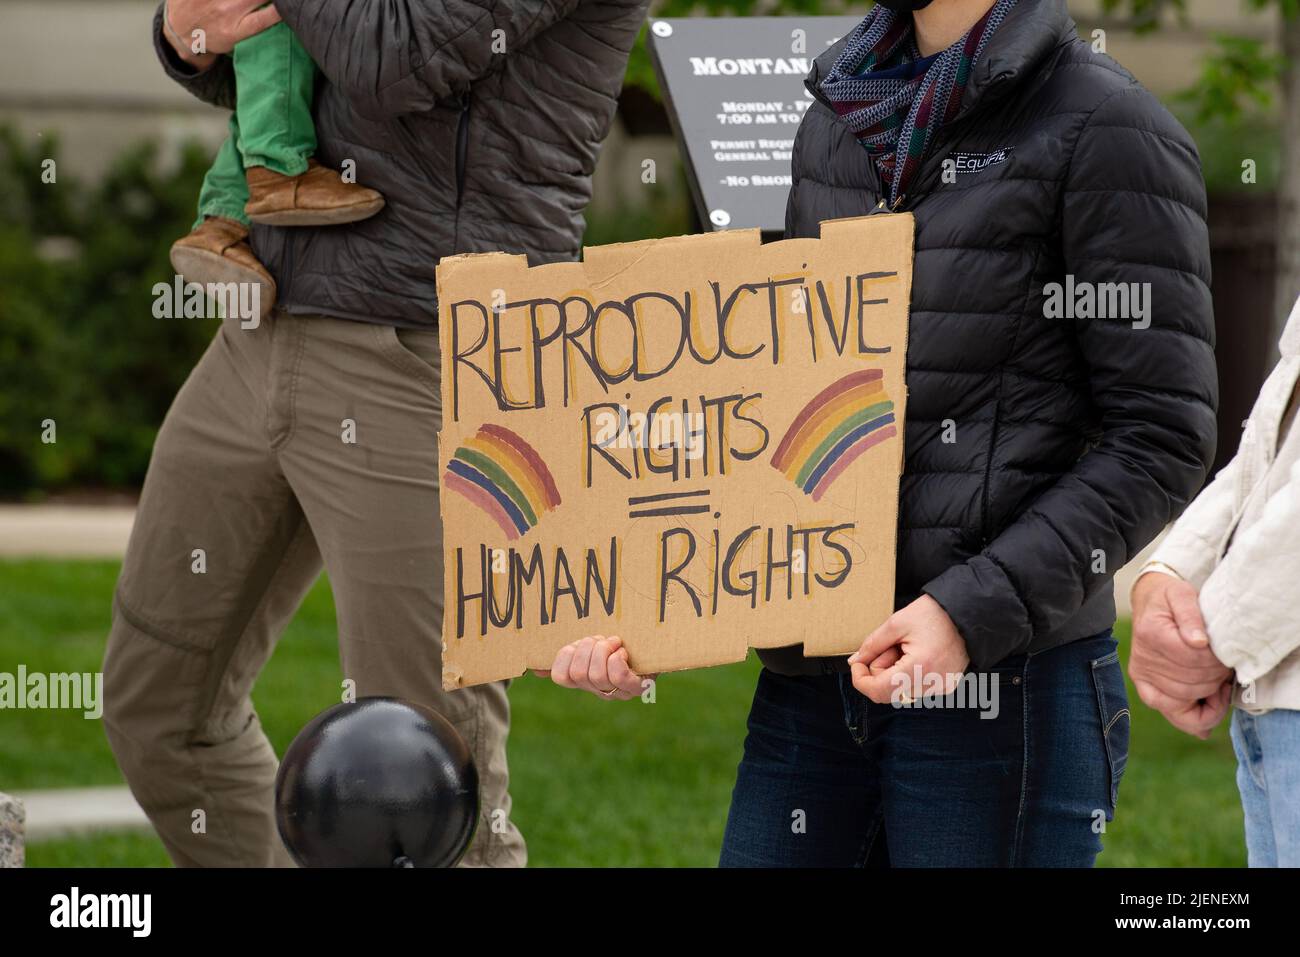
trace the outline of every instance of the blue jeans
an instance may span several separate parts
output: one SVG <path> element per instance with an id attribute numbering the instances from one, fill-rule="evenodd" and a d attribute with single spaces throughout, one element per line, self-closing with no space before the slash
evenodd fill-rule
<path id="1" fill-rule="evenodd" d="M 909 708 L 871 702 L 854 689 L 847 675 L 788 677 L 763 670 L 756 690 L 723 843 L 720 866 L 777 867 L 901 866 L 906 867 L 1091 866 L 1100 850 L 1105 823 L 1111 821 L 1128 752 L 1129 709 L 1116 642 L 1109 631 L 1044 652 L 1008 658 L 982 679 L 993 708 L 957 707 Z M 952 695 L 938 700 L 951 706 L 958 699 Z"/>
<path id="2" fill-rule="evenodd" d="M 1256 715 L 1234 708 L 1231 726 L 1231 737 L 1238 761 L 1237 781 L 1243 805 L 1249 867 L 1300 867 L 1300 711 L 1278 709 Z"/>

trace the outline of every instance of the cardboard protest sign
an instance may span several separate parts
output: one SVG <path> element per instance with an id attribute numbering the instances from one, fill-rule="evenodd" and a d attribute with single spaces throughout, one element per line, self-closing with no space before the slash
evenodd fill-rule
<path id="1" fill-rule="evenodd" d="M 802 644 L 809 656 L 851 652 L 892 611 L 897 508 L 905 401 L 904 367 L 912 261 L 912 216 L 883 214 L 823 223 L 821 237 L 762 244 L 757 229 L 587 248 L 583 261 L 528 267 L 525 257 L 498 253 L 451 257 L 438 264 L 443 417 L 439 438 L 445 554 L 444 681 L 450 689 L 548 668 L 560 646 L 589 634 L 623 637 L 634 671 L 654 673 L 741 660 L 750 648 Z"/>

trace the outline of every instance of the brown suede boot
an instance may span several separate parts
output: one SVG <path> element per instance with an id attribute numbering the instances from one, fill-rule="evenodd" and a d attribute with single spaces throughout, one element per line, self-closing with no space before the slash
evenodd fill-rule
<path id="1" fill-rule="evenodd" d="M 186 281 L 206 285 L 210 283 L 258 283 L 261 287 L 259 294 L 260 318 L 265 318 L 275 303 L 277 289 L 273 277 L 256 257 L 247 241 L 248 231 L 241 223 L 222 217 L 209 216 L 191 233 L 175 242 L 171 249 L 170 260 L 175 270 Z"/>
<path id="2" fill-rule="evenodd" d="M 246 215 L 255 223 L 279 226 L 312 226 L 344 224 L 368 218 L 384 207 L 384 198 L 379 192 L 356 184 L 344 182 L 338 172 L 309 159 L 307 171 L 297 176 L 286 176 L 264 167 L 247 167 L 246 176 L 250 198 L 245 208 Z"/>

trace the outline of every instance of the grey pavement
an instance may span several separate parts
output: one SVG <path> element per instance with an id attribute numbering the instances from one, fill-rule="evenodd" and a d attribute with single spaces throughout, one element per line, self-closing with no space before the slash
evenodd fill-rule
<path id="1" fill-rule="evenodd" d="M 21 800 L 26 810 L 26 839 L 29 844 L 57 837 L 93 831 L 149 829 L 150 824 L 126 786 L 114 787 L 74 788 L 14 792 L 13 796 Z"/>
<path id="2" fill-rule="evenodd" d="M 127 505 L 22 505 L 2 504 L 0 508 L 0 557 L 13 558 L 121 558 L 125 551 L 134 515 L 134 507 Z"/>

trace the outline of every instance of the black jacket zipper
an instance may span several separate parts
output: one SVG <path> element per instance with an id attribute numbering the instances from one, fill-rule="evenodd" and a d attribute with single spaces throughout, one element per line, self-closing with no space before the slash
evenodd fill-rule
<path id="1" fill-rule="evenodd" d="M 456 165 L 455 174 L 457 207 L 459 207 L 463 194 L 467 164 L 468 132 L 471 104 L 471 94 L 467 91 L 461 98 L 455 145 L 455 159 Z"/>

